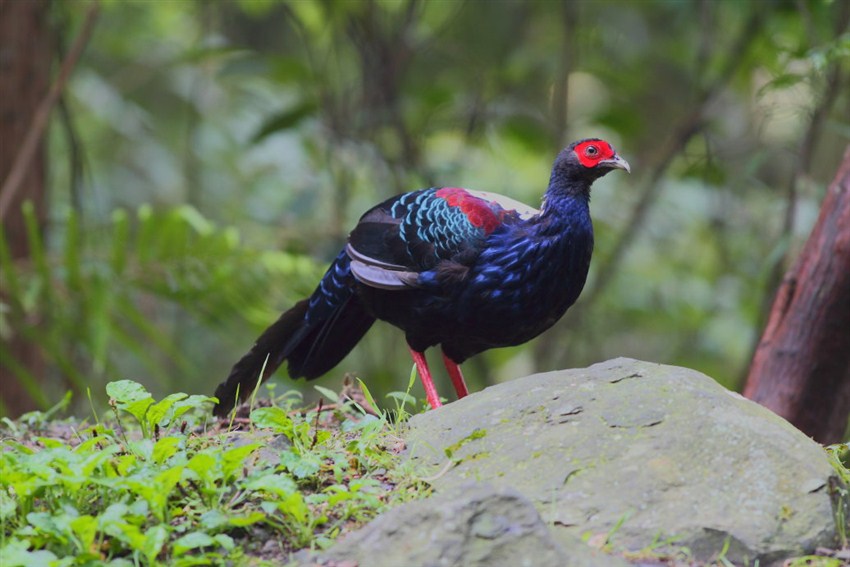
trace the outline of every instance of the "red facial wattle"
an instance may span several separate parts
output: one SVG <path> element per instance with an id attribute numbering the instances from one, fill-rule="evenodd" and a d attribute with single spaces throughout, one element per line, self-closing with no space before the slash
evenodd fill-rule
<path id="1" fill-rule="evenodd" d="M 616 154 L 613 148 L 606 142 L 602 140 L 587 140 L 575 146 L 574 151 L 580 164 L 588 168 L 596 167 L 600 161 L 613 159 Z"/>

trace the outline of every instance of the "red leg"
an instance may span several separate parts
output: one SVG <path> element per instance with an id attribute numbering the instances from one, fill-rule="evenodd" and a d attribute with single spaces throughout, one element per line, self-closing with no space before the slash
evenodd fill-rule
<path id="1" fill-rule="evenodd" d="M 442 406 L 428 366 L 424 354 L 409 348 L 411 355 L 419 373 L 425 392 L 427 400 L 433 409 L 435 409 Z"/>
<path id="2" fill-rule="evenodd" d="M 443 353 L 443 360 L 458 396 L 458 399 L 462 398 L 468 395 L 468 389 L 465 383 L 464 378 L 459 365 L 454 362 Z"/>

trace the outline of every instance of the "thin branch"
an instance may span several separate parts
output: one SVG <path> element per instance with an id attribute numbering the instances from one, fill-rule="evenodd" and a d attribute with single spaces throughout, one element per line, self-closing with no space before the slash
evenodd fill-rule
<path id="1" fill-rule="evenodd" d="M 71 202 L 76 213 L 82 217 L 84 210 L 82 204 L 82 186 L 85 173 L 85 163 L 82 145 L 67 99 L 63 93 L 57 102 L 61 125 L 66 137 L 69 151 L 70 187 Z"/>
<path id="2" fill-rule="evenodd" d="M 84 213 L 82 204 L 82 188 L 86 165 L 83 147 L 70 105 L 68 101 L 67 93 L 61 92 L 56 104 L 59 114 L 59 124 L 64 134 L 68 148 L 69 186 L 69 192 L 72 207 L 82 221 Z M 54 26 L 56 58 L 59 61 L 64 61 L 67 56 L 64 26 Z"/>
<path id="3" fill-rule="evenodd" d="M 5 220 L 11 204 L 15 196 L 19 190 L 45 131 L 51 111 L 58 101 L 71 74 L 92 34 L 99 11 L 99 3 L 95 0 L 89 6 L 81 30 L 62 65 L 58 76 L 52 87 L 39 106 L 24 140 L 0 192 L 0 220 Z"/>

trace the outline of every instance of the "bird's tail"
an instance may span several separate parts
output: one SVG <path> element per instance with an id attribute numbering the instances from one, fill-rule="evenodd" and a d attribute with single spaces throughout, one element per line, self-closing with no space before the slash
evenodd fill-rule
<path id="1" fill-rule="evenodd" d="M 355 292 L 353 276 L 349 270 L 349 257 L 343 251 L 328 270 L 317 289 L 310 298 L 298 302 L 260 335 L 252 349 L 234 365 L 227 379 L 217 387 L 215 394 L 219 402 L 212 412 L 219 417 L 225 415 L 252 393 L 258 382 L 265 380 L 286 360 L 290 377 L 317 378 L 336 366 L 354 347 L 375 321 L 374 317 L 367 313 Z"/>

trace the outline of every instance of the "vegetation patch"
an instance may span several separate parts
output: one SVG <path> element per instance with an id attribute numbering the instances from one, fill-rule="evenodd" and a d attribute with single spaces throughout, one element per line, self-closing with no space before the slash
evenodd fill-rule
<path id="1" fill-rule="evenodd" d="M 412 475 L 398 455 L 403 448 L 397 425 L 384 416 L 370 414 L 360 404 L 334 396 L 329 404 L 305 409 L 298 394 L 288 394 L 219 423 L 209 417 L 213 398 L 174 393 L 157 402 L 138 382 L 120 381 L 107 385 L 112 413 L 109 419 L 94 418 L 94 424 L 50 420 L 68 401 L 47 412 L 32 412 L 15 421 L 4 419 L 0 457 L 0 553 L 4 567 L 19 565 L 188 565 L 233 562 L 282 564 L 298 549 L 323 548 L 341 534 L 363 524 L 394 503 L 429 493 L 426 485 Z M 396 415 L 404 413 L 405 396 L 401 396 Z"/>

